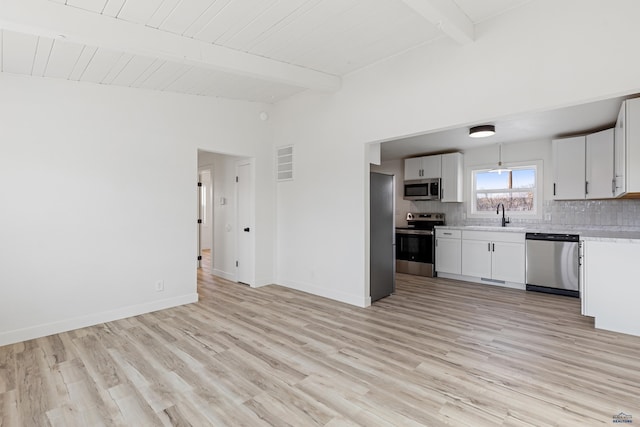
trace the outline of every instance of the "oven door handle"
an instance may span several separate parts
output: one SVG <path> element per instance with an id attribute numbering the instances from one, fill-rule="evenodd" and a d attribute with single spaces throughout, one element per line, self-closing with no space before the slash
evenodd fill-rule
<path id="1" fill-rule="evenodd" d="M 400 235 L 400 236 L 404 235 L 408 235 L 429 236 L 433 236 L 434 232 L 431 230 L 397 230 L 395 235 Z"/>

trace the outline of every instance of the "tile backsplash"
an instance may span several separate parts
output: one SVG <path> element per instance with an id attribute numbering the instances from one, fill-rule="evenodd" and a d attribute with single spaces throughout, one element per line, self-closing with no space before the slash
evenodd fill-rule
<path id="1" fill-rule="evenodd" d="M 512 219 L 512 225 L 533 227 L 542 226 L 553 228 L 578 228 L 627 229 L 637 231 L 640 227 L 640 200 L 636 199 L 618 200 L 560 201 L 543 201 L 543 219 Z M 406 212 L 445 212 L 448 225 L 494 225 L 499 224 L 499 215 L 495 219 L 477 218 L 466 218 L 466 207 L 464 203 L 445 203 L 433 201 L 414 202 L 398 199 L 396 207 L 396 224 L 400 226 L 406 225 Z"/>

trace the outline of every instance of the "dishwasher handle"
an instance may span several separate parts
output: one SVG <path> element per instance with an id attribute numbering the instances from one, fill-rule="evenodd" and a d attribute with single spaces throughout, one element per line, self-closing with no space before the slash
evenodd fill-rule
<path id="1" fill-rule="evenodd" d="M 525 238 L 527 240 L 535 240 L 554 241 L 575 242 L 579 242 L 579 235 L 569 234 L 545 233 L 526 233 Z"/>

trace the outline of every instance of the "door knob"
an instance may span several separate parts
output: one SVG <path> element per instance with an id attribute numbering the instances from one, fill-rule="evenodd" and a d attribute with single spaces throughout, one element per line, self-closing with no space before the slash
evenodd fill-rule
<path id="1" fill-rule="evenodd" d="M 244 227 L 244 232 L 249 232 L 250 230 L 249 226 L 248 228 L 247 226 L 245 229 Z"/>

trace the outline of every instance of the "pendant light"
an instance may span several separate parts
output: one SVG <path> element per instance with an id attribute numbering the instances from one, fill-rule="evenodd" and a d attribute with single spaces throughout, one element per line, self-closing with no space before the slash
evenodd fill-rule
<path id="1" fill-rule="evenodd" d="M 482 125 L 478 126 L 472 127 L 469 130 L 469 136 L 475 138 L 481 138 L 491 136 L 495 134 L 495 126 L 493 125 Z"/>
<path id="2" fill-rule="evenodd" d="M 499 159 L 497 167 L 489 170 L 489 172 L 495 172 L 499 174 L 503 172 L 511 172 L 511 169 L 503 166 L 502 161 L 501 148 L 502 144 L 498 144 L 499 152 Z"/>

